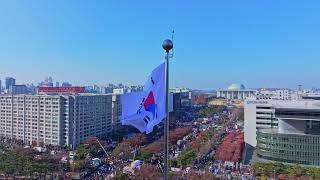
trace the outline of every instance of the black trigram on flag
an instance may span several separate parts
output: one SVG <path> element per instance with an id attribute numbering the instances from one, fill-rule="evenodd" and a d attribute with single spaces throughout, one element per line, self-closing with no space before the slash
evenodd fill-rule
<path id="1" fill-rule="evenodd" d="M 143 120 L 146 124 L 147 125 L 151 119 L 150 120 L 149 116 L 145 116 L 143 119 Z"/>

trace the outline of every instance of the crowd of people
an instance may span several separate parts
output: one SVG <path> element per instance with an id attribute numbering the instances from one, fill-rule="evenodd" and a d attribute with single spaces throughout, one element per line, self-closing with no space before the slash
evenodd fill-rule
<path id="1" fill-rule="evenodd" d="M 112 177 L 114 172 L 115 172 L 115 167 L 112 166 L 108 164 L 104 164 L 100 166 L 93 170 L 88 172 L 80 177 L 82 178 L 80 179 L 89 180 L 93 180 L 91 179 L 98 180 L 103 180 L 107 177 Z"/>
<path id="2" fill-rule="evenodd" d="M 192 126 L 191 131 L 187 134 L 181 139 L 175 145 L 171 146 L 170 152 L 170 157 L 173 159 L 177 158 L 182 151 L 185 150 L 186 146 L 194 141 L 198 141 L 197 138 L 201 133 L 212 128 L 217 126 L 211 126 L 222 120 L 224 122 L 218 128 L 211 140 L 215 142 L 209 151 L 206 151 L 206 154 L 195 162 L 193 166 L 189 167 L 186 169 L 182 170 L 186 175 L 191 172 L 201 172 L 205 169 L 209 169 L 212 174 L 218 177 L 222 177 L 237 176 L 237 177 L 251 175 L 251 171 L 244 170 L 240 169 L 229 169 L 223 165 L 223 162 L 215 163 L 213 158 L 217 147 L 214 147 L 221 143 L 227 134 L 231 133 L 235 131 L 241 131 L 237 125 L 238 116 L 234 109 L 230 109 L 219 113 L 219 119 L 213 120 L 201 126 L 195 125 L 194 126 L 192 122 L 188 123 L 188 122 L 179 123 L 183 126 Z M 115 176 L 117 172 L 122 172 L 124 167 L 129 166 L 132 161 L 128 159 L 114 158 L 109 158 L 105 156 L 99 159 L 103 160 L 101 165 L 97 167 L 93 168 L 88 168 L 91 170 L 86 170 L 86 172 L 80 173 L 80 179 L 105 179 L 102 177 L 110 177 Z M 163 169 L 163 154 L 161 155 L 154 156 L 153 154 L 152 158 L 145 162 L 146 163 L 153 165 L 160 171 L 164 170 Z M 21 140 L 17 140 L 3 137 L 0 137 L 0 143 L 5 144 L 11 146 L 26 146 Z M 58 154 L 68 156 L 69 151 L 63 148 L 55 146 L 46 146 L 48 153 L 53 151 L 57 153 L 51 155 Z M 179 167 L 176 163 L 171 167 Z"/>

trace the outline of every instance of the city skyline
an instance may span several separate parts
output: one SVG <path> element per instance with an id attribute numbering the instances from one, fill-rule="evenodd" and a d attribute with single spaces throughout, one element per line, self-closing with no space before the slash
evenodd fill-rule
<path id="1" fill-rule="evenodd" d="M 67 86 L 82 87 L 95 87 L 93 86 L 102 87 L 108 87 L 119 88 L 119 86 L 123 87 L 124 88 L 145 86 L 142 84 L 126 84 L 122 82 L 117 82 L 107 83 L 109 82 L 99 84 L 91 83 L 90 82 L 83 84 L 74 84 L 74 83 L 67 80 L 64 80 L 58 81 L 54 79 L 50 76 L 44 78 L 44 79 L 40 80 L 37 82 L 32 81 L 22 82 L 18 80 L 13 77 L 8 77 L 10 76 L 3 78 L 2 80 L 0 76 L 0 82 L 2 82 L 5 84 L 0 84 L 5 89 L 9 89 L 7 88 L 6 88 L 5 79 L 8 78 L 13 78 L 17 83 L 14 84 L 17 85 L 26 85 L 36 87 L 46 86 L 59 87 Z M 314 86 L 305 88 L 302 84 L 298 84 L 297 86 L 292 88 L 286 87 L 253 87 L 247 88 L 242 84 L 238 82 L 230 84 L 228 87 L 221 87 L 214 89 L 213 88 L 209 89 L 192 88 L 184 86 L 177 86 L 173 87 L 173 86 L 169 87 L 172 89 L 179 88 L 185 88 L 193 90 L 212 91 L 226 90 L 230 88 L 230 86 L 237 84 L 242 85 L 243 85 L 246 90 L 269 90 L 273 91 L 278 89 L 297 90 L 305 90 L 309 91 L 310 90 L 314 90 L 318 91 L 320 89 L 318 86 Z M 51 81 L 48 81 L 48 78 L 51 78 Z M 46 83 L 51 83 L 51 85 Z"/>
<path id="2" fill-rule="evenodd" d="M 4 28 L 0 29 L 0 53 L 1 65 L 0 76 L 2 80 L 9 75 L 16 78 L 18 83 L 23 82 L 38 83 L 50 74 L 59 82 L 67 81 L 77 85 L 96 84 L 100 85 L 121 82 L 125 84 L 143 84 L 146 80 L 145 75 L 164 60 L 164 53 L 161 47 L 162 40 L 171 37 L 171 29 L 176 31 L 174 40 L 175 46 L 171 72 L 171 87 L 185 87 L 208 90 L 226 88 L 230 83 L 238 82 L 243 83 L 247 88 L 270 87 L 288 88 L 297 89 L 297 84 L 302 84 L 304 88 L 317 87 L 320 83 L 317 74 L 318 60 L 320 55 L 318 51 L 319 32 L 320 26 L 316 23 L 320 16 L 316 8 L 319 3 L 315 1 L 303 2 L 294 1 L 270 2 L 255 1 L 226 3 L 203 1 L 197 4 L 186 2 L 182 3 L 169 1 L 155 2 L 143 1 L 139 2 L 123 1 L 100 2 L 96 4 L 75 1 L 63 2 L 19 1 L 21 2 L 0 2 L 0 22 Z"/>

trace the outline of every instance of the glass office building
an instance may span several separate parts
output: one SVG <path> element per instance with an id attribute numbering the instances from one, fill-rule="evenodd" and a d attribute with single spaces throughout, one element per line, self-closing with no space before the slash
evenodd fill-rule
<path id="1" fill-rule="evenodd" d="M 257 131 L 257 153 L 260 157 L 273 160 L 290 163 L 294 163 L 310 165 L 320 166 L 320 136 L 316 135 L 288 134 L 279 133 L 276 129 L 262 129 Z"/>
<path id="2" fill-rule="evenodd" d="M 275 116 L 278 120 L 279 128 L 259 129 L 257 132 L 257 154 L 261 157 L 268 159 L 284 162 L 320 166 L 320 109 L 309 109 L 306 107 L 296 108 L 285 108 L 281 107 L 279 108 L 275 107 Z"/>
<path id="3" fill-rule="evenodd" d="M 246 149 L 246 160 L 252 158 L 252 152 L 250 156 L 248 149 L 255 152 L 260 158 L 278 161 L 280 162 L 295 163 L 309 165 L 320 166 L 320 100 L 296 100 L 298 101 L 286 100 L 258 99 L 247 99 L 245 102 L 245 125 L 244 125 Z"/>

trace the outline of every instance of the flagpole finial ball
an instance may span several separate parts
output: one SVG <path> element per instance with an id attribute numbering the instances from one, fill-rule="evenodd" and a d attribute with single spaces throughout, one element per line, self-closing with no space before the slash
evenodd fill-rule
<path id="1" fill-rule="evenodd" d="M 166 39 L 166 41 L 165 39 L 162 45 L 163 49 L 167 52 L 168 52 L 173 48 L 173 44 L 171 40 L 170 39 Z"/>

